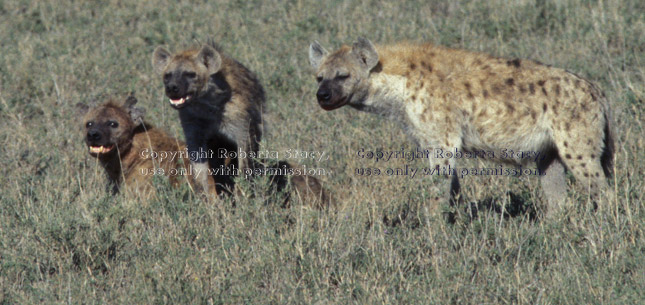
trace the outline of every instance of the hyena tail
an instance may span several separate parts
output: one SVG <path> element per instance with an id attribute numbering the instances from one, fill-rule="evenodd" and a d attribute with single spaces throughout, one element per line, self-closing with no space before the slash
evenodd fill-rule
<path id="1" fill-rule="evenodd" d="M 612 126 L 610 111 L 607 106 L 604 117 L 605 118 L 604 137 L 604 148 L 602 154 L 600 158 L 601 164 L 603 168 L 604 173 L 607 178 L 611 178 L 613 175 L 613 168 L 615 148 L 614 139 L 614 132 Z"/>

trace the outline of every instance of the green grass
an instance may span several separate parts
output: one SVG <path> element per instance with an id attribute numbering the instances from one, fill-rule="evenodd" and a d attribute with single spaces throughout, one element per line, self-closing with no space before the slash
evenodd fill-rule
<path id="1" fill-rule="evenodd" d="M 439 303 L 636 304 L 645 299 L 645 227 L 644 190 L 645 4 L 640 0 L 490 1 L 274 1 L 142 1 L 135 5 L 125 1 L 7 1 L 0 1 L 0 199 L 0 304 L 69 303 L 161 304 L 318 303 Z M 468 202 L 480 202 L 476 217 L 472 208 L 461 209 L 454 225 L 431 216 L 425 203 L 432 195 L 432 178 L 355 177 L 353 168 L 386 166 L 354 156 L 358 150 L 413 148 L 396 124 L 348 108 L 326 113 L 315 103 L 315 80 L 306 55 L 310 41 L 318 40 L 330 50 L 363 35 L 375 42 L 426 41 L 503 56 L 529 58 L 574 71 L 601 86 L 612 103 L 616 123 L 617 143 L 615 187 L 619 198 L 599 211 L 591 211 L 582 193 L 570 192 L 571 208 L 558 218 L 547 221 L 533 219 L 531 210 L 542 201 L 537 179 L 468 177 L 462 181 Z M 326 168 L 330 174 L 321 177 L 339 199 L 338 210 L 318 211 L 298 202 L 287 209 L 279 208 L 279 198 L 262 194 L 231 207 L 230 201 L 214 206 L 193 198 L 186 189 L 172 190 L 160 182 L 158 199 L 145 205 L 129 197 L 108 195 L 102 170 L 86 152 L 74 104 L 135 91 L 149 120 L 181 138 L 178 117 L 165 100 L 161 82 L 151 69 L 150 54 L 160 44 L 174 50 L 213 38 L 228 52 L 258 74 L 267 92 L 270 130 L 263 144 L 265 149 L 323 151 L 331 156 L 328 161 L 300 160 L 303 165 Z M 387 166 L 404 166 L 404 162 L 389 162 Z"/>

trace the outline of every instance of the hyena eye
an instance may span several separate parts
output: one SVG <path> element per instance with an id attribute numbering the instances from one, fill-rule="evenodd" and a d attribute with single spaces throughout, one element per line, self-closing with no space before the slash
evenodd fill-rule
<path id="1" fill-rule="evenodd" d="M 108 126 L 112 128 L 117 128 L 119 126 L 118 122 L 114 121 L 110 121 L 109 123 L 108 121 Z"/>
<path id="2" fill-rule="evenodd" d="M 163 75 L 163 79 L 164 81 L 168 81 L 170 79 L 171 75 L 171 73 L 167 73 Z"/>
<path id="3" fill-rule="evenodd" d="M 86 125 L 87 128 L 91 128 L 89 127 L 93 126 L 93 122 L 87 122 Z"/>
<path id="4" fill-rule="evenodd" d="M 318 76 L 317 78 L 316 76 L 316 79 L 318 83 L 322 82 L 323 78 L 323 77 Z"/>
<path id="5" fill-rule="evenodd" d="M 191 78 L 191 79 L 196 77 L 196 73 L 194 72 L 186 72 L 185 75 L 186 77 Z"/>
<path id="6" fill-rule="evenodd" d="M 348 78 L 349 78 L 349 74 L 340 74 L 336 76 L 336 79 L 339 80 L 344 80 Z"/>

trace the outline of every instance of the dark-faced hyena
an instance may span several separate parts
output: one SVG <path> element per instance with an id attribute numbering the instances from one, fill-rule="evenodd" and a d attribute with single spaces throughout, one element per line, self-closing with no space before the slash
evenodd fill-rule
<path id="1" fill-rule="evenodd" d="M 602 92 L 587 80 L 564 70 L 546 66 L 533 61 L 516 59 L 509 60 L 478 53 L 425 44 L 404 44 L 376 47 L 366 39 L 359 38 L 352 46 L 344 46 L 330 54 L 316 42 L 310 45 L 309 56 L 310 62 L 316 69 L 318 84 L 317 99 L 322 109 L 331 110 L 347 105 L 360 110 L 384 115 L 401 123 L 406 131 L 415 139 L 420 147 L 429 149 L 494 152 L 495 158 L 502 158 L 504 150 L 539 152 L 542 156 L 536 164 L 542 173 L 541 184 L 547 198 L 549 214 L 559 209 L 566 199 L 565 168 L 572 172 L 579 184 L 597 198 L 601 189 L 608 189 L 605 178 L 612 175 L 613 145 L 609 104 Z M 452 175 L 446 196 L 454 202 L 460 190 L 457 175 Z M 431 165 L 455 168 L 456 158 L 434 158 Z M 510 162 L 514 159 L 497 159 Z"/>
<path id="2" fill-rule="evenodd" d="M 189 163 L 185 145 L 152 125 L 143 121 L 144 109 L 134 106 L 137 102 L 136 97 L 130 96 L 123 102 L 111 100 L 89 110 L 87 106 L 82 110 L 87 112 L 83 120 L 85 128 L 85 140 L 90 155 L 98 159 L 100 163 L 104 168 L 115 193 L 125 186 L 126 190 L 134 192 L 144 197 L 150 196 L 154 190 L 151 184 L 154 175 L 164 175 L 169 177 L 172 184 L 176 185 L 183 180 L 192 184 L 194 172 L 188 168 Z M 200 175 L 208 176 L 207 172 Z M 211 184 L 215 184 L 214 179 Z"/>
<path id="3" fill-rule="evenodd" d="M 257 153 L 262 131 L 262 114 L 265 100 L 263 88 L 254 74 L 237 61 L 223 54 L 213 45 L 204 45 L 200 48 L 192 48 L 173 54 L 160 46 L 153 52 L 152 63 L 155 71 L 162 76 L 166 95 L 170 100 L 171 106 L 178 110 L 181 123 L 185 136 L 193 167 L 203 170 L 216 167 L 222 160 L 217 160 L 218 150 L 223 148 L 229 151 L 244 152 L 244 156 L 237 159 L 238 168 L 241 173 L 253 168 L 255 163 L 249 156 Z M 207 189 L 207 178 L 200 177 L 198 183 L 203 189 Z"/>

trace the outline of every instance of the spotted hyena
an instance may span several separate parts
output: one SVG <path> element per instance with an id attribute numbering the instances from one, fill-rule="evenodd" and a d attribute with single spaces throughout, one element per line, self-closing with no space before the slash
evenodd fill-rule
<path id="1" fill-rule="evenodd" d="M 245 172 L 254 167 L 254 161 L 249 156 L 257 152 L 262 133 L 262 114 L 265 101 L 264 91 L 255 75 L 239 62 L 224 54 L 213 44 L 206 44 L 198 48 L 191 48 L 172 54 L 162 47 L 157 47 L 152 56 L 152 63 L 155 70 L 162 78 L 165 88 L 165 94 L 169 99 L 171 106 L 177 110 L 185 136 L 193 167 L 204 170 L 215 167 L 214 162 L 222 163 L 218 159 L 218 149 L 230 151 L 242 151 L 246 157 L 237 159 L 239 172 Z M 203 189 L 207 188 L 207 178 L 200 178 L 198 184 Z"/>
<path id="2" fill-rule="evenodd" d="M 113 98 L 90 110 L 88 106 L 79 105 L 86 114 L 83 120 L 85 128 L 85 140 L 89 154 L 97 159 L 105 170 L 113 192 L 117 192 L 124 188 L 146 197 L 152 194 L 154 190 L 151 183 L 154 175 L 164 175 L 169 177 L 172 184 L 177 185 L 183 180 L 191 184 L 193 180 L 192 171 L 185 165 L 189 164 L 184 143 L 175 139 L 143 120 L 145 109 L 135 106 L 137 99 L 133 96 L 129 96 L 123 103 Z M 206 176 L 209 173 L 200 173 Z M 164 158 L 158 158 L 161 154 Z"/>
<path id="3" fill-rule="evenodd" d="M 609 104 L 602 92 L 590 82 L 572 73 L 529 60 L 499 58 L 484 54 L 426 44 L 406 43 L 376 47 L 367 39 L 360 38 L 351 46 L 344 45 L 332 53 L 327 52 L 318 42 L 311 43 L 309 51 L 310 62 L 317 71 L 318 90 L 316 94 L 320 106 L 327 111 L 347 105 L 359 110 L 383 115 L 399 122 L 420 147 L 433 150 L 474 152 L 479 151 L 493 152 L 498 162 L 513 161 L 502 158 L 504 150 L 539 152 L 543 157 L 537 160 L 537 167 L 542 174 L 541 184 L 547 199 L 549 215 L 560 208 L 566 199 L 565 168 L 571 172 L 582 187 L 589 190 L 592 197 L 597 198 L 601 189 L 607 187 L 606 177 L 611 177 L 614 148 L 612 136 Z M 457 175 L 450 175 L 446 196 L 452 203 L 458 196 L 460 187 Z M 433 158 L 432 166 L 456 168 L 456 158 Z"/>

